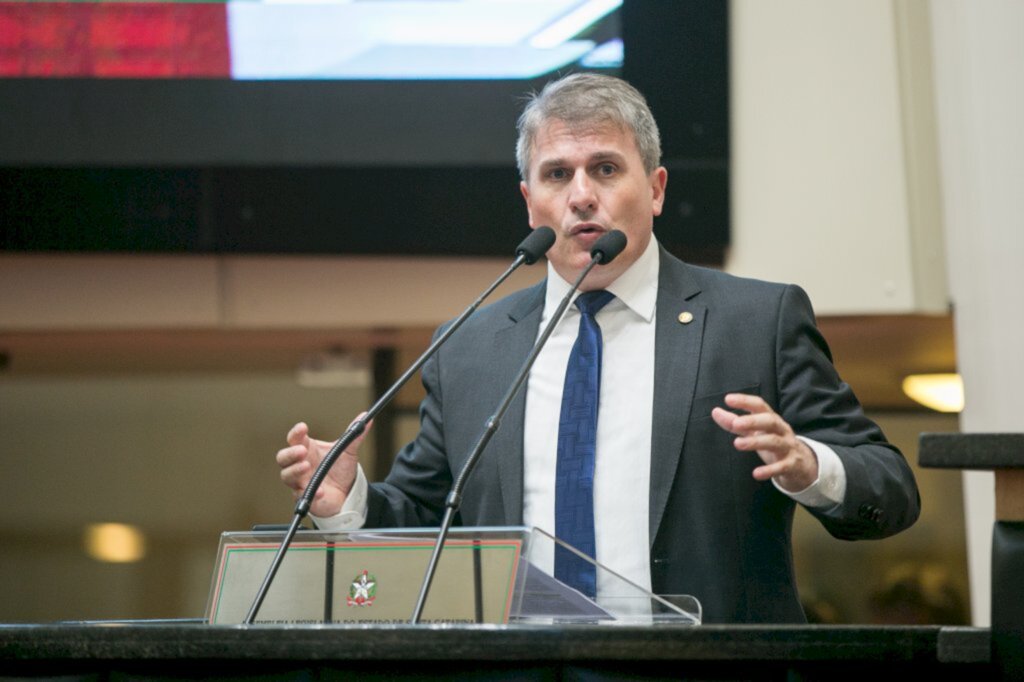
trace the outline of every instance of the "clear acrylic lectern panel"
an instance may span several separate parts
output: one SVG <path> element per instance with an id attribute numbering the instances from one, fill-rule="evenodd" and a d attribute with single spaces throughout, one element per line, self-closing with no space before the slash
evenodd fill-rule
<path id="1" fill-rule="evenodd" d="M 696 598 L 688 595 L 656 595 L 616 573 L 541 529 L 535 528 L 530 530 L 513 597 L 514 601 L 512 622 L 603 623 L 634 624 L 701 624 L 701 606 Z M 598 590 L 596 599 L 592 600 L 553 577 L 551 571 L 555 549 L 562 546 L 595 566 Z"/>
<path id="2" fill-rule="evenodd" d="M 691 597 L 658 597 L 595 563 L 600 585 L 596 602 L 554 579 L 544 567 L 556 544 L 569 547 L 543 531 L 519 527 L 453 529 L 445 545 L 422 617 L 423 623 L 700 623 L 700 605 Z M 405 623 L 411 617 L 437 535 L 437 529 L 388 529 L 343 532 L 301 531 L 297 533 L 256 619 L 256 623 Z M 206 614 L 210 624 L 238 624 L 244 619 L 284 534 L 278 532 L 256 531 L 222 534 Z"/>

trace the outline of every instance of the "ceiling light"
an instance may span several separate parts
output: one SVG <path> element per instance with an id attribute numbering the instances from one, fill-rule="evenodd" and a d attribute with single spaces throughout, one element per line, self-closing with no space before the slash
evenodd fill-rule
<path id="1" fill-rule="evenodd" d="M 145 556 L 145 536 L 137 527 L 127 524 L 111 523 L 88 524 L 83 537 L 87 554 L 98 561 L 117 563 L 124 563 L 137 562 Z"/>
<path id="2" fill-rule="evenodd" d="M 960 413 L 964 407 L 964 391 L 962 378 L 958 374 L 950 373 L 942 374 L 923 374 L 907 376 L 903 381 L 902 388 L 906 395 L 917 402 L 936 411 L 947 413 Z"/>

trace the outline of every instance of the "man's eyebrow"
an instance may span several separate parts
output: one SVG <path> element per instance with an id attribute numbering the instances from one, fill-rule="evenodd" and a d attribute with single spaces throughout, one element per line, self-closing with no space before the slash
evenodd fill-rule
<path id="1" fill-rule="evenodd" d="M 553 158 L 551 159 L 541 160 L 539 164 L 541 167 L 545 167 L 560 166 L 565 165 L 566 161 L 562 158 Z"/>
<path id="2" fill-rule="evenodd" d="M 620 161 L 625 158 L 623 154 L 617 151 L 611 150 L 606 151 L 599 151 L 592 154 L 587 158 L 587 165 L 608 160 Z M 540 160 L 539 166 L 544 167 L 563 166 L 568 164 L 567 160 L 561 157 Z"/>
<path id="3" fill-rule="evenodd" d="M 618 151 L 610 150 L 608 151 L 600 151 L 593 154 L 589 159 L 592 162 L 608 160 L 621 160 L 626 157 Z"/>

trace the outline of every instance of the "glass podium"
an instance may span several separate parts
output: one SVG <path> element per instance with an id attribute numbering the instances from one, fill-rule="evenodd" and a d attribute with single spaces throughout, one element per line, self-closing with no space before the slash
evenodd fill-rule
<path id="1" fill-rule="evenodd" d="M 618 575 L 541 530 L 522 527 L 454 528 L 448 538 L 421 618 L 421 623 L 562 624 L 700 624 L 702 607 L 694 597 L 683 595 L 657 596 Z M 437 535 L 437 529 L 402 529 L 338 532 L 298 531 L 255 620 L 256 624 L 409 623 Z M 211 624 L 242 624 L 284 534 L 276 531 L 227 532 L 221 536 L 205 619 Z M 594 601 L 555 579 L 547 569 L 558 544 L 594 563 L 598 576 L 598 594 Z"/>

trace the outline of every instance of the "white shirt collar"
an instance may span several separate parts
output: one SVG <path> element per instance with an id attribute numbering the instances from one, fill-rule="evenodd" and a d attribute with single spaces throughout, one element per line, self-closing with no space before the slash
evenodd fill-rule
<path id="1" fill-rule="evenodd" d="M 623 304 L 648 323 L 652 321 L 655 313 L 659 272 L 660 267 L 659 248 L 656 238 L 652 235 L 645 250 L 633 264 L 606 288 Z M 548 273 L 545 302 L 545 317 L 556 308 L 571 286 L 555 271 L 549 260 L 547 267 Z"/>

